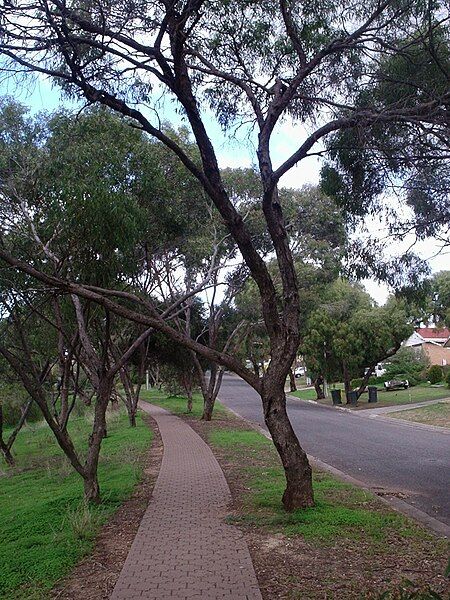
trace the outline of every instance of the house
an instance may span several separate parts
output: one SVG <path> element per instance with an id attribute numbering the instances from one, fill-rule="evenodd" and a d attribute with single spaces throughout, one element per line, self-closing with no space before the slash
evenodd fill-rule
<path id="1" fill-rule="evenodd" d="M 415 330 L 408 339 L 404 341 L 402 345 L 406 347 L 411 347 L 418 350 L 420 349 L 428 356 L 431 365 L 437 365 L 444 366 L 450 364 L 450 330 L 447 328 L 421 327 Z"/>

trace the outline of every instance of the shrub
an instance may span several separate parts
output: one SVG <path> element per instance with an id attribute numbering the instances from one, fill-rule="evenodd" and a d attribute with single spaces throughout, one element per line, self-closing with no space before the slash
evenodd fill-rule
<path id="1" fill-rule="evenodd" d="M 422 374 L 424 371 L 426 374 L 429 363 L 427 356 L 422 352 L 409 347 L 403 347 L 391 358 L 389 363 L 387 366 L 387 371 L 383 378 L 385 380 L 406 378 L 409 380 L 413 378 L 418 382 L 425 379 Z"/>
<path id="2" fill-rule="evenodd" d="M 448 371 L 446 378 L 447 387 L 450 388 L 450 371 Z"/>
<path id="3" fill-rule="evenodd" d="M 351 384 L 352 389 L 355 389 L 360 387 L 363 381 L 363 379 L 361 378 L 356 378 L 352 380 L 351 380 L 350 384 Z"/>
<path id="4" fill-rule="evenodd" d="M 22 407 L 27 403 L 29 396 L 21 385 L 17 384 L 12 384 L 0 383 L 0 403 L 2 404 L 4 425 L 8 427 L 14 427 L 20 419 L 22 412 Z M 39 407 L 33 402 L 28 414 L 27 421 L 32 422 L 39 421 L 42 417 Z"/>
<path id="5" fill-rule="evenodd" d="M 429 368 L 428 373 L 428 378 L 431 384 L 436 384 L 442 381 L 443 376 L 443 372 L 441 367 L 438 365 L 433 365 Z"/>

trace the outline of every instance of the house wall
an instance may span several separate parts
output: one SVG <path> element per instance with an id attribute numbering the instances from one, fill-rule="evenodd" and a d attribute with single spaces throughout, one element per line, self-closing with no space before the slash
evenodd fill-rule
<path id="1" fill-rule="evenodd" d="M 450 366 L 450 348 L 441 346 L 434 344 L 428 343 L 424 343 L 422 347 L 428 356 L 430 361 L 430 365 L 437 365 L 442 366 L 446 364 Z"/>

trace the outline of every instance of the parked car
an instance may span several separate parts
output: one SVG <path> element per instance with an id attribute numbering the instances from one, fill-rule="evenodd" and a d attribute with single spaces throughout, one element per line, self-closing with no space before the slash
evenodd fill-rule
<path id="1" fill-rule="evenodd" d="M 381 377 L 386 374 L 386 369 L 382 363 L 378 363 L 373 370 L 373 375 L 376 377 Z M 366 375 L 369 369 L 368 366 L 363 373 Z"/>
<path id="2" fill-rule="evenodd" d="M 294 373 L 295 378 L 299 378 L 305 375 L 306 374 L 306 370 L 305 367 L 301 366 L 299 366 L 295 368 Z"/>
<path id="3" fill-rule="evenodd" d="M 407 389 L 409 388 L 409 384 L 408 380 L 397 380 L 393 380 L 385 381 L 384 386 L 387 392 L 388 391 L 399 389 Z"/>

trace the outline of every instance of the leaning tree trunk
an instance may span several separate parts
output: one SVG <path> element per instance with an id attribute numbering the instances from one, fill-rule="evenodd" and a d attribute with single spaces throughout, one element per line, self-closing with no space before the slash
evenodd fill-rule
<path id="1" fill-rule="evenodd" d="M 11 453 L 10 450 L 0 435 L 0 450 L 4 457 L 6 462 L 9 466 L 14 466 L 15 462 L 14 458 Z"/>
<path id="2" fill-rule="evenodd" d="M 325 399 L 325 394 L 323 388 L 321 387 L 320 378 L 316 378 L 314 381 L 314 386 L 316 393 L 316 399 L 319 400 Z"/>
<path id="3" fill-rule="evenodd" d="M 286 487 L 282 500 L 285 510 L 290 511 L 314 506 L 314 500 L 312 484 L 312 471 L 306 453 L 302 448 L 293 429 L 286 411 L 286 398 L 284 390 L 271 390 L 263 389 L 261 396 L 263 404 L 265 421 L 282 462 L 286 479 Z"/>

